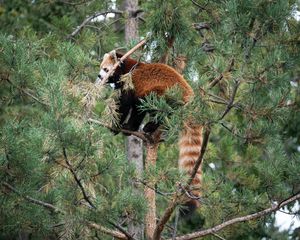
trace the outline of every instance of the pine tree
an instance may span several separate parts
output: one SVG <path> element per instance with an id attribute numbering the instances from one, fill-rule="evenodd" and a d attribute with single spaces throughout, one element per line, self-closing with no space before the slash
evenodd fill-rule
<path id="1" fill-rule="evenodd" d="M 146 188 L 154 186 L 156 193 L 156 213 L 159 225 L 164 217 L 168 222 L 160 225 L 163 231 L 155 230 L 156 235 L 168 239 L 190 239 L 202 236 L 206 239 L 287 239 L 292 235 L 296 238 L 298 232 L 280 232 L 275 223 L 274 212 L 281 202 L 288 207 L 284 211 L 289 211 L 299 197 L 299 135 L 299 37 L 300 23 L 293 17 L 300 4 L 294 0 L 260 1 L 239 0 L 210 1 L 198 0 L 140 1 L 140 9 L 133 15 L 139 22 L 140 36 L 149 36 L 145 47 L 133 55 L 143 61 L 164 62 L 183 72 L 195 92 L 194 100 L 183 108 L 180 102 L 180 89 L 171 89 L 163 99 L 151 94 L 144 102 L 142 109 L 158 110 L 155 119 L 163 122 L 164 142 L 159 143 L 156 165 L 147 169 L 142 176 L 138 175 L 133 164 L 128 164 L 124 150 L 124 137 L 120 134 L 116 136 L 110 131 L 114 101 L 114 92 L 108 88 L 95 89 L 94 82 L 98 71 L 99 59 L 108 51 L 122 47 L 129 51 L 130 47 L 124 40 L 124 21 L 128 17 L 121 6 L 123 1 L 12 1 L 0 1 L 1 32 L 0 37 L 0 202 L 0 239 L 11 239 L 109 239 L 113 236 L 122 239 L 134 238 L 127 222 L 143 224 L 147 208 L 146 199 L 135 191 L 131 182 L 137 182 Z M 175 197 L 184 194 L 182 187 L 188 180 L 188 176 L 177 169 L 178 154 L 177 141 L 184 120 L 192 116 L 200 124 L 205 126 L 208 143 L 203 156 L 203 178 L 201 206 L 190 219 L 177 218 L 176 213 L 183 207 Z M 268 208 L 268 213 L 211 230 L 211 228 L 232 219 L 259 212 Z M 169 217 L 165 212 L 168 206 L 173 207 Z M 91 122 L 88 118 L 98 119 L 102 125 Z M 93 99 L 88 98 L 90 93 L 94 94 Z"/>

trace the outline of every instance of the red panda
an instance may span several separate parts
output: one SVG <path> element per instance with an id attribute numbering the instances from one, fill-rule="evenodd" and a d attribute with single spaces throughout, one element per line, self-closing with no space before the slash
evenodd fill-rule
<path id="1" fill-rule="evenodd" d="M 183 93 L 183 101 L 186 103 L 191 100 L 194 95 L 193 90 L 184 78 L 174 69 L 167 65 L 159 63 L 142 63 L 130 58 L 126 58 L 108 79 L 108 83 L 114 84 L 114 88 L 121 90 L 120 103 L 118 111 L 120 118 L 120 127 L 134 131 L 138 130 L 144 118 L 146 113 L 139 110 L 138 107 L 141 103 L 142 99 L 154 91 L 158 95 L 162 95 L 170 88 L 176 85 L 182 89 Z M 186 121 L 183 131 L 181 133 L 179 141 L 179 168 L 190 174 L 191 174 L 196 161 L 200 154 L 202 143 L 202 127 Z M 100 71 L 97 80 L 99 82 L 106 77 L 107 74 L 122 55 L 113 51 L 104 55 L 102 63 L 100 65 Z M 195 197 L 199 197 L 202 171 L 200 166 L 196 175 L 192 182 L 190 192 Z M 120 76 L 131 72 L 132 81 L 134 88 L 128 91 L 123 89 L 124 82 L 120 81 Z M 190 199 L 184 204 L 188 207 L 187 212 L 190 212 L 198 207 L 200 203 L 196 200 Z M 151 122 L 146 124 L 143 130 L 146 132 L 154 132 L 160 124 Z M 125 118 L 127 121 L 125 124 Z"/>

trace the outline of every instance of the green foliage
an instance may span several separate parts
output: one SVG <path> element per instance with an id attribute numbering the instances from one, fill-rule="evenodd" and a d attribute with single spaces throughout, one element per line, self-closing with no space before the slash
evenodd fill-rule
<path id="1" fill-rule="evenodd" d="M 95 219 L 95 215 L 101 215 L 103 224 L 107 224 L 107 220 L 114 221 L 125 212 L 124 205 L 131 211 L 133 216 L 139 219 L 143 217 L 144 200 L 134 195 L 128 184 L 135 174 L 131 166 L 127 166 L 121 142 L 114 139 L 106 141 L 111 135 L 107 130 L 89 124 L 84 118 L 81 113 L 85 111 L 84 107 L 80 102 L 82 95 L 72 93 L 74 88 L 86 92 L 81 84 L 85 80 L 91 80 L 85 71 L 92 67 L 92 60 L 77 46 L 70 43 L 54 44 L 56 40 L 51 35 L 31 44 L 25 39 L 15 39 L 11 36 L 1 35 L 0 39 L 2 48 L 1 55 L 1 81 L 2 87 L 0 160 L 1 164 L 1 182 L 8 182 L 15 187 L 19 194 L 14 193 L 2 186 L 1 202 L 4 206 L 1 210 L 1 237 L 6 237 L 8 233 L 15 237 L 20 232 L 30 232 L 36 238 L 65 233 L 73 237 L 85 228 L 79 224 L 83 217 L 86 221 Z M 51 212 L 39 206 L 28 204 L 24 196 L 28 196 L 52 204 L 66 212 L 70 213 L 67 218 L 63 215 L 59 214 L 53 217 Z M 84 195 L 81 189 L 74 181 L 75 177 L 70 168 L 75 169 L 76 176 L 84 187 L 87 195 L 94 203 L 97 208 L 96 214 L 89 214 L 90 210 L 85 205 Z M 64 221 L 63 228 L 58 230 L 50 226 Z M 72 227 L 72 232 L 67 232 L 68 226 Z"/>
<path id="2" fill-rule="evenodd" d="M 147 119 L 163 123 L 165 139 L 160 145 L 157 165 L 140 176 L 126 160 L 122 135 L 116 136 L 103 126 L 87 122 L 88 117 L 99 118 L 101 122 L 116 122 L 117 118 L 107 106 L 115 104 L 112 90 L 100 88 L 94 100 L 87 99 L 88 93 L 96 89 L 93 83 L 97 75 L 99 62 L 103 54 L 117 47 L 123 47 L 125 14 L 90 22 L 74 37 L 67 38 L 85 19 L 96 11 L 108 11 L 115 4 L 117 9 L 122 9 L 122 1 L 13 1 L 0 1 L 0 162 L 0 239 L 17 238 L 24 233 L 34 239 L 58 238 L 75 239 L 111 239 L 87 227 L 89 220 L 112 229 L 110 222 L 119 223 L 126 230 L 128 219 L 142 222 L 147 206 L 145 199 L 132 188 L 133 183 L 154 184 L 157 190 L 157 215 L 162 216 L 168 204 L 169 196 L 178 189 L 178 183 L 184 183 L 188 178 L 177 169 L 178 147 L 176 143 L 185 120 L 192 118 L 196 123 L 211 126 L 212 130 L 207 151 L 204 155 L 201 206 L 189 220 L 180 219 L 177 235 L 193 232 L 203 227 L 208 228 L 232 218 L 256 212 L 268 207 L 275 201 L 280 202 L 300 189 L 299 166 L 300 125 L 299 120 L 300 89 L 299 78 L 300 69 L 299 44 L 300 23 L 292 17 L 299 4 L 294 0 L 265 1 L 237 0 L 200 0 L 140 1 L 144 13 L 139 28 L 140 36 L 151 35 L 146 48 L 139 53 L 146 61 L 156 62 L 168 51 L 170 65 L 174 65 L 177 57 L 184 54 L 188 60 L 183 75 L 193 88 L 195 95 L 193 100 L 187 104 L 182 103 L 182 91 L 176 87 L 169 90 L 163 98 L 153 94 L 145 98 L 140 110 L 152 110 Z M 231 226 L 218 233 L 226 239 L 287 239 L 292 235 L 296 236 L 297 232 L 279 231 L 273 214 L 260 220 Z M 39 205 L 29 202 L 26 196 L 51 204 L 66 213 L 53 212 Z M 92 210 L 76 178 L 82 185 L 86 194 L 96 208 Z M 163 238 L 170 238 L 173 230 L 165 230 Z M 5 187 L 2 183 L 9 183 L 15 190 Z M 217 79 L 218 83 L 212 87 L 211 83 Z M 214 235 L 204 239 L 215 239 Z"/>

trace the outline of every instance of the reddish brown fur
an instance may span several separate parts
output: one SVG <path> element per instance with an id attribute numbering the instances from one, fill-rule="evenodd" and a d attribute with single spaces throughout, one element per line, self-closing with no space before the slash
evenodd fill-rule
<path id="1" fill-rule="evenodd" d="M 202 142 L 202 126 L 199 126 L 186 122 L 185 127 L 181 135 L 179 142 L 179 160 L 178 160 L 180 168 L 185 170 L 188 174 L 192 173 L 194 166 L 200 154 Z M 191 192 L 194 197 L 199 197 L 201 193 L 200 189 L 201 185 L 202 169 L 201 165 L 198 170 L 196 175 L 191 184 Z M 194 209 L 199 206 L 199 202 L 196 200 L 190 200 L 186 203 L 189 209 Z"/>
<path id="2" fill-rule="evenodd" d="M 152 63 L 150 64 L 137 62 L 136 60 L 129 58 L 124 59 L 125 67 L 124 72 L 132 72 L 132 78 L 136 93 L 137 97 L 143 97 L 147 96 L 151 92 L 155 92 L 159 95 L 163 95 L 167 89 L 177 85 L 183 89 L 183 99 L 186 104 L 194 94 L 192 89 L 183 77 L 175 70 L 167 65 L 159 63 Z M 110 58 L 101 63 L 100 68 L 104 67 L 104 65 L 112 64 L 112 66 L 115 62 L 113 57 Z M 116 74 L 120 74 L 120 69 L 116 70 Z M 117 57 L 121 57 L 121 55 L 117 53 Z"/>
<path id="3" fill-rule="evenodd" d="M 149 64 L 145 63 L 139 63 L 132 59 L 128 58 L 124 61 L 125 65 L 124 72 L 132 72 L 132 78 L 135 89 L 136 96 L 141 98 L 146 96 L 152 92 L 155 92 L 160 95 L 164 94 L 166 90 L 178 84 L 183 90 L 183 99 L 186 104 L 194 95 L 192 88 L 180 74 L 172 68 L 164 64 L 156 63 Z M 191 174 L 196 161 L 200 154 L 202 142 L 202 126 L 193 124 L 189 121 L 186 122 L 179 141 L 179 167 L 189 174 Z M 200 191 L 202 171 L 202 167 L 200 166 L 195 177 L 192 182 L 191 186 L 190 193 L 196 197 L 200 196 Z M 199 202 L 196 200 L 186 199 L 190 209 L 194 209 L 199 206 Z M 114 64 L 114 58 L 106 60 L 105 64 Z M 120 68 L 114 74 L 120 74 Z M 118 53 L 116 57 L 122 57 Z M 103 67 L 103 62 L 100 66 Z"/>
<path id="4" fill-rule="evenodd" d="M 151 92 L 155 92 L 160 95 L 164 94 L 167 89 L 176 85 L 177 84 L 183 89 L 183 93 L 184 101 L 188 102 L 193 95 L 193 91 L 184 78 L 172 68 L 164 64 L 156 63 L 151 64 L 143 64 L 139 65 L 137 69 L 134 70 L 132 76 L 133 81 L 137 95 L 138 97 L 142 97 L 146 96 Z"/>

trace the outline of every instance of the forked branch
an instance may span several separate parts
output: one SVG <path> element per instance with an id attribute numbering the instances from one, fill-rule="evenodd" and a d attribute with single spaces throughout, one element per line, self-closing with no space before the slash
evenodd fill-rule
<path id="1" fill-rule="evenodd" d="M 161 236 L 161 234 L 166 224 L 169 220 L 176 207 L 179 204 L 178 199 L 179 201 L 181 195 L 185 194 L 184 190 L 182 189 L 188 189 L 200 166 L 202 162 L 206 149 L 207 146 L 210 133 L 210 127 L 206 127 L 203 138 L 203 142 L 200 154 L 195 164 L 190 178 L 187 183 L 185 187 L 180 189 L 180 192 L 175 193 L 169 205 L 157 224 L 156 228 L 153 235 L 153 240 L 160 240 Z"/>
<path id="2" fill-rule="evenodd" d="M 75 37 L 85 26 L 87 24 L 94 19 L 100 16 L 105 16 L 110 13 L 117 14 L 123 14 L 123 11 L 113 10 L 109 11 L 101 12 L 97 12 L 89 16 L 78 26 L 76 28 L 72 33 L 67 36 L 68 39 Z"/>

